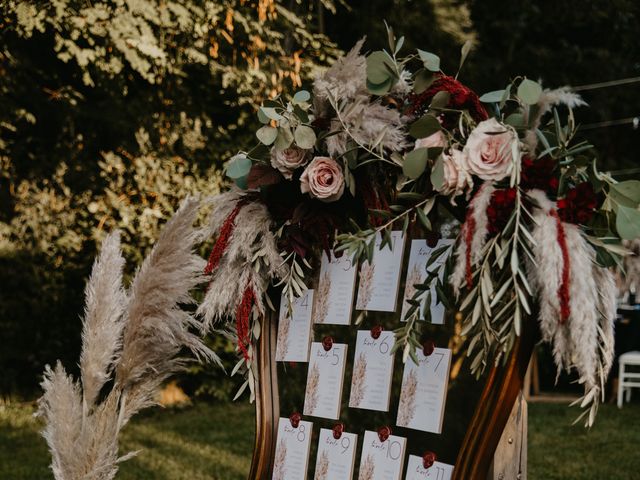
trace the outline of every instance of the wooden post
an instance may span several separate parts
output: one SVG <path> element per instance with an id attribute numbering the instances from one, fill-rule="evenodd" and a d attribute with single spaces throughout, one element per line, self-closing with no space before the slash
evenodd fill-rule
<path id="1" fill-rule="evenodd" d="M 516 402 L 515 402 L 508 421 L 503 432 L 495 452 L 493 462 L 487 480 L 526 480 L 527 474 L 527 403 L 522 392 Z"/>

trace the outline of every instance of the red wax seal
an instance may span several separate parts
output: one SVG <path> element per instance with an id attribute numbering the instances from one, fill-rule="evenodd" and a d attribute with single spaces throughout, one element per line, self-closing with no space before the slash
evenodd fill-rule
<path id="1" fill-rule="evenodd" d="M 325 336 L 322 341 L 322 345 L 325 351 L 330 351 L 333 345 L 333 338 L 330 336 Z"/>
<path id="2" fill-rule="evenodd" d="M 302 416 L 300 413 L 296 412 L 294 412 L 290 417 L 290 421 L 293 428 L 298 428 L 300 422 L 302 418 Z"/>
<path id="3" fill-rule="evenodd" d="M 435 453 L 430 451 L 426 451 L 423 456 L 423 466 L 425 469 L 429 469 L 434 463 L 437 459 L 437 457 Z"/>
<path id="4" fill-rule="evenodd" d="M 377 325 L 372 328 L 370 333 L 372 338 L 377 339 L 379 338 L 383 330 L 383 328 L 381 325 Z"/>
<path id="5" fill-rule="evenodd" d="M 391 428 L 388 426 L 384 426 L 379 428 L 377 432 L 380 442 L 385 442 L 392 433 Z"/>
<path id="6" fill-rule="evenodd" d="M 430 356 L 433 352 L 435 348 L 435 344 L 432 340 L 428 340 L 423 343 L 423 354 L 426 356 Z"/>
<path id="7" fill-rule="evenodd" d="M 343 423 L 340 422 L 335 424 L 332 430 L 333 430 L 333 436 L 335 440 L 340 439 L 345 427 Z"/>

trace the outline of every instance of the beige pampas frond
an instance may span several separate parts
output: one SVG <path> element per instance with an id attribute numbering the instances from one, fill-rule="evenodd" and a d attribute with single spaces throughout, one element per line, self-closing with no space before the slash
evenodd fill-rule
<path id="1" fill-rule="evenodd" d="M 369 261 L 364 261 L 361 266 L 360 271 L 358 293 L 356 307 L 359 310 L 366 310 L 371 300 L 373 291 L 373 282 L 375 274 L 375 264 L 369 264 Z"/>
<path id="2" fill-rule="evenodd" d="M 536 265 L 529 265 L 529 275 L 536 289 L 540 308 L 539 319 L 543 339 L 552 345 L 554 358 L 558 371 L 575 369 L 586 393 L 578 402 L 583 408 L 589 407 L 580 417 L 587 415 L 586 426 L 592 426 L 600 399 L 604 394 L 604 385 L 612 364 L 614 352 L 613 327 L 616 311 L 616 293 L 612 273 L 597 265 L 595 252 L 575 225 L 563 223 L 569 261 L 569 298 L 570 316 L 562 323 L 559 293 L 564 265 L 562 251 L 558 241 L 558 219 L 552 215 L 556 205 L 541 191 L 535 190 L 527 193 L 538 205 L 534 212 L 535 226 L 532 233 L 535 241 L 533 248 Z"/>
<path id="3" fill-rule="evenodd" d="M 320 377 L 320 373 L 318 365 L 314 364 L 309 374 L 308 378 L 305 392 L 304 413 L 306 415 L 314 415 L 314 413 L 318 403 L 318 392 Z"/>
<path id="4" fill-rule="evenodd" d="M 286 476 L 286 467 L 287 445 L 283 438 L 278 444 L 276 450 L 274 461 L 272 480 L 285 480 Z"/>
<path id="5" fill-rule="evenodd" d="M 545 89 L 541 94 L 535 110 L 535 116 L 526 122 L 530 126 L 525 135 L 525 142 L 531 152 L 535 151 L 538 141 L 538 137 L 535 132 L 539 126 L 543 116 L 550 111 L 555 106 L 564 105 L 570 109 L 587 105 L 580 95 L 572 91 L 570 87 L 566 86 L 555 89 Z"/>
<path id="6" fill-rule="evenodd" d="M 244 192 L 233 190 L 212 199 L 213 209 L 206 227 L 202 233 L 205 238 L 217 237 L 225 221 L 235 208 L 239 207 L 227 248 L 223 255 L 217 268 L 213 271 L 207 293 L 198 308 L 198 314 L 204 318 L 204 329 L 211 330 L 215 322 L 233 316 L 246 288 L 249 284 L 254 290 L 257 309 L 261 314 L 266 310 L 263 301 L 267 288 L 272 280 L 281 278 L 284 274 L 282 259 L 278 250 L 276 240 L 271 230 L 272 222 L 269 212 L 264 204 L 250 200 Z"/>
<path id="7" fill-rule="evenodd" d="M 318 285 L 314 293 L 313 323 L 320 324 L 325 322 L 329 309 L 329 301 L 331 290 L 331 276 L 326 271 L 319 281 Z"/>
<path id="8" fill-rule="evenodd" d="M 43 433 L 52 455 L 51 467 L 56 480 L 112 480 L 118 471 L 118 463 L 132 457 L 136 452 L 118 456 L 118 434 L 131 416 L 143 408 L 155 404 L 162 381 L 185 365 L 186 360 L 179 355 L 187 347 L 199 361 L 218 359 L 190 329 L 197 326 L 194 318 L 179 307 L 192 302 L 190 291 L 201 282 L 204 262 L 193 250 L 199 237 L 192 226 L 200 203 L 189 198 L 164 228 L 155 246 L 135 276 L 127 293 L 122 289 L 121 276 L 124 262 L 120 253 L 118 233 L 109 235 L 95 264 L 86 289 L 86 307 L 83 322 L 83 342 L 81 360 L 82 389 L 58 364 L 55 369 L 46 368 L 42 385 L 44 393 L 39 402 L 39 415 L 45 422 Z M 99 393 L 112 378 L 114 384 L 102 400 Z"/>
<path id="9" fill-rule="evenodd" d="M 122 283 L 122 272 L 125 262 L 120 251 L 120 232 L 114 232 L 106 237 L 102 244 L 102 251 L 94 264 L 90 278 L 85 289 L 85 310 L 82 337 L 82 349 L 80 359 L 83 395 L 83 407 L 93 404 L 105 383 L 110 377 L 113 364 L 121 347 L 122 330 L 124 325 L 122 315 L 126 302 L 126 296 Z"/>
<path id="10" fill-rule="evenodd" d="M 328 480 L 329 467 L 330 463 L 328 454 L 326 450 L 323 450 L 317 461 L 317 465 L 314 477 L 314 480 Z"/>
<path id="11" fill-rule="evenodd" d="M 363 353 L 361 353 L 355 363 L 352 376 L 352 388 L 350 394 L 350 398 L 349 405 L 353 407 L 359 407 L 365 395 L 366 385 L 366 380 L 367 360 Z"/>
<path id="12" fill-rule="evenodd" d="M 455 251 L 455 263 L 453 271 L 448 282 L 452 285 L 456 297 L 462 288 L 465 280 L 467 252 L 470 248 L 470 259 L 472 265 L 477 263 L 483 258 L 488 232 L 488 222 L 487 209 L 491 201 L 492 196 L 495 190 L 491 182 L 484 182 L 471 201 L 469 207 L 469 212 L 473 219 L 474 226 L 471 237 L 472 238 L 471 245 L 467 245 L 466 234 L 470 226 L 468 221 L 463 224 L 460 234 L 458 244 Z"/>
<path id="13" fill-rule="evenodd" d="M 358 480 L 373 480 L 375 477 L 375 461 L 372 455 L 369 454 L 364 460 L 361 464 L 359 473 Z"/>
<path id="14" fill-rule="evenodd" d="M 417 375 L 414 369 L 411 369 L 403 386 L 400 396 L 397 419 L 397 424 L 400 426 L 408 427 L 413 419 L 415 414 L 417 389 L 418 385 L 418 380 Z"/>

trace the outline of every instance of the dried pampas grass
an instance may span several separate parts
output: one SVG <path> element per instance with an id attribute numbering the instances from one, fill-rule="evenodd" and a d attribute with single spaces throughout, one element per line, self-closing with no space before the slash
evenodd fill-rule
<path id="1" fill-rule="evenodd" d="M 46 367 L 42 384 L 44 395 L 39 401 L 39 416 L 46 422 L 43 433 L 52 455 L 52 470 L 57 480 L 110 480 L 117 474 L 119 464 L 138 452 L 118 456 L 118 434 L 131 417 L 141 409 L 156 403 L 162 381 L 185 366 L 186 359 L 179 355 L 185 347 L 200 361 L 220 361 L 190 330 L 197 326 L 194 318 L 179 306 L 193 302 L 189 292 L 202 281 L 201 273 L 206 262 L 192 251 L 200 237 L 193 227 L 200 202 L 189 198 L 164 228 L 155 246 L 136 274 L 128 291 L 122 288 L 122 272 L 124 261 L 120 253 L 119 234 L 108 235 L 94 265 L 86 290 L 86 305 L 83 323 L 83 342 L 80 362 L 81 384 L 66 373 L 60 363 L 53 369 Z M 111 380 L 114 384 L 104 393 L 105 385 Z"/>
<path id="2" fill-rule="evenodd" d="M 239 203 L 241 207 L 235 219 L 234 228 L 229 241 L 228 247 L 224 253 L 217 268 L 213 271 L 206 294 L 198 308 L 198 314 L 204 318 L 203 327 L 208 330 L 213 329 L 213 324 L 223 319 L 233 316 L 246 288 L 251 285 L 255 294 L 256 306 L 260 313 L 264 313 L 265 309 L 263 302 L 267 288 L 273 279 L 281 279 L 284 275 L 284 265 L 276 244 L 276 240 L 271 230 L 272 222 L 269 212 L 264 204 L 250 200 L 245 193 L 236 189 L 209 200 L 214 205 L 206 228 L 202 231 L 205 238 L 213 238 L 217 236 L 223 223 Z"/>
<path id="3" fill-rule="evenodd" d="M 592 426 L 599 403 L 604 394 L 604 386 L 614 358 L 613 324 L 616 311 L 616 291 L 612 273 L 597 265 L 595 252 L 575 225 L 563 223 L 570 268 L 569 289 L 570 316 L 562 323 L 559 293 L 564 265 L 563 255 L 558 240 L 558 220 L 551 214 L 555 209 L 555 204 L 547 199 L 543 192 L 536 190 L 527 193 L 538 205 L 534 213 L 535 226 L 533 232 L 536 266 L 530 265 L 529 273 L 538 295 L 540 309 L 539 320 L 543 339 L 552 345 L 554 359 L 558 372 L 575 370 L 586 393 L 578 402 L 583 408 L 588 407 L 580 418 L 586 415 L 586 426 Z"/>

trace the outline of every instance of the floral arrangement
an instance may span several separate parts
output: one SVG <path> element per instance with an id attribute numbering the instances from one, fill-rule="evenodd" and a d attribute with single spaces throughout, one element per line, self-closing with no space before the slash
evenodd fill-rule
<path id="1" fill-rule="evenodd" d="M 472 371 L 477 373 L 507 357 L 525 323 L 537 320 L 544 339 L 552 344 L 558 369 L 576 370 L 585 389 L 586 424 L 592 425 L 613 356 L 613 321 L 615 313 L 615 289 L 609 267 L 619 264 L 625 251 L 619 240 L 640 237 L 640 181 L 619 182 L 597 170 L 593 146 L 578 139 L 573 109 L 586 103 L 568 87 L 551 90 L 528 78 L 516 77 L 503 89 L 479 96 L 455 77 L 441 72 L 439 56 L 422 50 L 401 56 L 404 38 L 397 39 L 389 29 L 389 49 L 362 54 L 363 40 L 314 80 L 312 92 L 301 90 L 291 97 L 266 100 L 257 110 L 262 127 L 256 132 L 257 145 L 232 157 L 225 170 L 237 187 L 215 199 L 207 233 L 216 241 L 207 267 L 211 283 L 199 310 L 208 324 L 234 317 L 238 348 L 242 356 L 236 369 L 248 372 L 245 387 L 254 388 L 253 348 L 260 331 L 259 319 L 270 304 L 266 288 L 278 285 L 290 301 L 306 290 L 312 269 L 324 249 L 345 253 L 360 262 L 371 262 L 376 234 L 382 234 L 382 248 L 389 243 L 392 228 L 423 236 L 434 246 L 443 231 L 453 232 L 455 245 L 434 251 L 425 283 L 417 284 L 404 312 L 406 323 L 396 331 L 395 349 L 402 349 L 405 358 L 414 357 L 420 336 L 419 308 L 434 286 L 440 301 L 450 310 L 459 312 Z M 460 69 L 471 45 L 462 48 Z M 435 260 L 454 250 L 445 263 Z"/>

